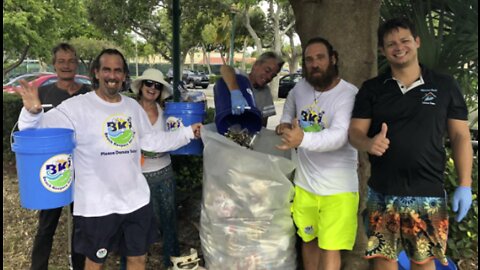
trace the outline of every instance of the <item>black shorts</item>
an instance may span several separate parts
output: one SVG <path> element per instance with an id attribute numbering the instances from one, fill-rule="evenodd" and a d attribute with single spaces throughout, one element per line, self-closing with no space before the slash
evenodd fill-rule
<path id="1" fill-rule="evenodd" d="M 146 254 L 150 245 L 158 240 L 158 234 L 156 231 L 156 226 L 151 201 L 150 203 L 131 213 L 127 214 L 111 214 L 106 216 L 96 217 L 92 217 L 74 216 L 75 228 L 75 236 L 74 250 L 78 253 L 83 254 L 96 263 L 104 263 L 109 253 L 113 251 L 118 253 L 123 256 L 140 256 Z"/>

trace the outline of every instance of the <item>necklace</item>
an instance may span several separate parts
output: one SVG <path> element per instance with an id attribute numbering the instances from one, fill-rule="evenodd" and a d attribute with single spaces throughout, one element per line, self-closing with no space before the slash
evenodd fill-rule
<path id="1" fill-rule="evenodd" d="M 314 99 L 314 103 L 315 105 L 317 104 L 320 97 L 323 93 L 322 91 L 317 91 L 319 92 L 317 95 L 316 91 L 317 92 L 316 90 L 313 90 Z"/>

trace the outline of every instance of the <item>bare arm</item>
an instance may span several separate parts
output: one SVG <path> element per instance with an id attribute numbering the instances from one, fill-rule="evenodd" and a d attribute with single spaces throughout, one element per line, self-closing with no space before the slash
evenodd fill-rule
<path id="1" fill-rule="evenodd" d="M 226 65 L 222 65 L 220 69 L 220 73 L 227 86 L 230 91 L 240 89 L 240 88 L 236 80 L 236 76 L 234 68 L 233 68 L 230 66 Z"/>
<path id="2" fill-rule="evenodd" d="M 470 187 L 472 183 L 472 177 L 471 179 L 472 172 L 473 156 L 473 152 L 471 144 L 470 134 L 467 121 L 459 120 L 449 119 L 447 123 L 448 127 L 448 132 L 451 143 L 452 151 L 454 162 L 458 177 L 459 185 L 462 186 Z"/>
<path id="3" fill-rule="evenodd" d="M 350 144 L 360 151 L 366 151 L 371 154 L 378 156 L 382 156 L 389 147 L 389 140 L 386 136 L 388 128 L 384 122 L 382 126 L 381 132 L 376 135 L 372 138 L 368 137 L 368 131 L 370 127 L 371 123 L 371 119 L 352 118 L 350 124 L 348 132 Z"/>

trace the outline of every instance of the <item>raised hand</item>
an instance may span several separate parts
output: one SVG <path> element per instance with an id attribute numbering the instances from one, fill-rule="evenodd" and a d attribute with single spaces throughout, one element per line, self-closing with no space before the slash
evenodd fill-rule
<path id="1" fill-rule="evenodd" d="M 30 86 L 24 79 L 20 80 L 19 81 L 22 87 L 16 88 L 16 92 L 22 97 L 23 104 L 26 110 L 27 110 L 31 113 L 35 114 L 39 113 L 42 109 L 41 103 L 38 96 L 38 88 L 35 86 Z"/>
<path id="2" fill-rule="evenodd" d="M 385 136 L 387 135 L 388 127 L 386 123 L 382 123 L 382 126 L 381 131 L 370 140 L 370 144 L 368 148 L 368 153 L 378 156 L 382 156 L 386 151 L 389 147 L 390 140 Z"/>
<path id="3" fill-rule="evenodd" d="M 241 91 L 237 89 L 238 90 L 234 90 L 230 91 L 231 97 L 231 104 L 232 114 L 237 115 L 242 114 L 247 106 L 249 106 L 246 100 Z"/>

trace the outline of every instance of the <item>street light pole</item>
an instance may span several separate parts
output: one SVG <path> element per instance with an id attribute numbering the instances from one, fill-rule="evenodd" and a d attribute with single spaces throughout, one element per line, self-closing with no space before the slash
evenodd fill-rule
<path id="1" fill-rule="evenodd" d="M 178 89 L 180 78 L 180 20 L 180 0 L 173 0 L 172 12 L 173 18 L 172 26 L 173 34 L 173 63 L 173 83 L 174 101 L 177 102 L 180 100 L 180 94 Z"/>
<path id="2" fill-rule="evenodd" d="M 234 13 L 232 13 L 232 26 L 230 38 L 230 66 L 233 67 L 234 65 L 234 45 L 236 21 L 236 14 Z"/>
<path id="3" fill-rule="evenodd" d="M 138 54 L 137 45 L 138 41 L 135 39 L 135 55 L 136 71 L 136 77 L 138 77 Z"/>

